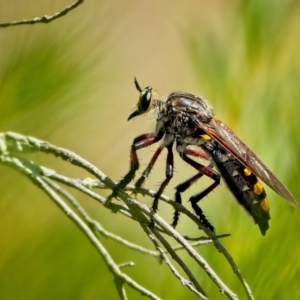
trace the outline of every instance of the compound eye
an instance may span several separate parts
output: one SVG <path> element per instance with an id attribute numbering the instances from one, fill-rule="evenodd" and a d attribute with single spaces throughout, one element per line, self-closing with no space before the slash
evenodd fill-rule
<path id="1" fill-rule="evenodd" d="M 138 104 L 138 109 L 139 109 L 141 113 L 145 112 L 149 109 L 151 101 L 152 95 L 152 87 L 148 86 L 141 92 Z"/>

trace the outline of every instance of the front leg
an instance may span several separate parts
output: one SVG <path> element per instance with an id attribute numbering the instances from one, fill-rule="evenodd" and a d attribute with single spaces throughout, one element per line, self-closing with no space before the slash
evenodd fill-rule
<path id="1" fill-rule="evenodd" d="M 143 187 L 141 186 L 145 183 L 144 182 L 149 175 L 158 157 L 161 153 L 164 147 L 164 145 L 160 145 L 158 149 L 155 152 L 150 162 L 147 167 L 143 172 L 141 177 L 136 181 L 135 186 L 136 188 Z"/>
<path id="2" fill-rule="evenodd" d="M 135 138 L 131 147 L 130 156 L 130 167 L 129 171 L 119 183 L 117 184 L 112 193 L 107 199 L 109 202 L 112 198 L 117 196 L 118 191 L 124 189 L 131 181 L 134 178 L 135 174 L 139 167 L 139 163 L 137 155 L 137 150 L 144 148 L 153 144 L 157 142 L 163 138 L 164 132 L 158 132 L 158 134 L 154 133 L 150 133 L 141 135 Z"/>

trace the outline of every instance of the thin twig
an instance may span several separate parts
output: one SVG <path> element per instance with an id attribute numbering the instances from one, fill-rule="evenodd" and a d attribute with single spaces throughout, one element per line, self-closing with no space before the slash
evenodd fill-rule
<path id="1" fill-rule="evenodd" d="M 133 280 L 128 276 L 120 271 L 120 269 L 100 242 L 88 226 L 83 222 L 55 192 L 49 187 L 41 177 L 31 177 L 32 182 L 33 181 L 50 196 L 50 197 L 59 207 L 84 233 L 90 240 L 94 246 L 98 251 L 101 255 L 105 262 L 108 268 L 113 274 L 117 283 L 117 289 L 120 290 L 119 282 L 120 282 L 126 283 L 134 287 L 138 291 L 142 294 L 147 296 L 152 299 L 159 299 L 158 297 L 148 290 L 141 286 Z M 122 286 L 122 292 L 121 294 L 127 296 Z M 128 299 L 126 297 L 121 299 Z"/>
<path id="2" fill-rule="evenodd" d="M 110 270 L 114 273 L 115 277 L 115 283 L 119 294 L 122 299 L 127 299 L 127 297 L 123 286 L 125 282 L 141 292 L 148 296 L 152 299 L 157 299 L 155 295 L 150 292 L 139 285 L 125 274 L 121 273 L 104 248 L 100 243 L 94 234 L 88 226 L 72 211 L 51 188 L 41 177 L 37 176 L 39 167 L 33 163 L 25 159 L 21 158 L 14 157 L 2 156 L 2 162 L 7 164 L 22 172 L 24 174 L 48 194 L 54 201 L 66 214 L 91 240 L 93 244 L 97 249 L 105 260 Z M 175 275 L 180 278 L 182 283 L 190 288 L 194 292 L 199 295 L 202 293 L 197 292 L 189 283 L 176 273 Z M 176 259 L 177 263 L 181 261 L 178 256 L 173 253 L 172 257 Z M 194 282 L 200 291 L 202 290 L 196 280 L 194 278 Z M 170 268 L 171 264 L 170 261 L 166 260 Z M 201 296 L 201 299 L 208 299 L 204 296 Z M 175 268 L 171 266 L 171 271 L 172 269 L 174 273 Z M 189 270 L 185 265 L 184 270 Z M 67 195 L 66 192 L 64 192 L 64 195 Z M 81 210 L 81 213 L 86 213 Z M 167 257 L 164 255 L 165 259 Z M 77 202 L 75 199 L 75 203 Z"/>
<path id="3" fill-rule="evenodd" d="M 66 184 L 67 186 L 75 188 L 92 197 L 99 201 L 104 205 L 105 203 L 105 198 L 95 193 L 83 185 L 84 180 L 70 178 L 54 172 L 50 172 L 45 179 L 50 178 L 56 181 Z M 104 230 L 102 226 L 97 222 L 89 218 L 88 214 L 85 212 L 83 212 L 83 208 L 79 205 L 79 203 L 72 199 L 72 195 L 71 195 L 62 189 L 61 193 L 68 198 L 79 211 L 81 210 L 81 214 L 86 220 L 86 221 L 92 225 L 99 226 L 98 230 L 105 236 L 117 240 L 117 237 L 110 233 Z M 190 244 L 194 247 L 205 245 L 213 243 L 212 239 L 204 236 L 203 237 L 191 238 L 187 236 L 183 236 L 187 240 L 193 240 L 198 241 Z M 128 208 L 126 206 L 117 204 L 112 202 L 108 204 L 113 206 L 112 210 L 122 212 L 123 210 L 126 211 L 126 215 L 133 219 L 133 216 L 129 214 Z M 143 250 L 137 245 L 134 246 L 134 244 L 130 245 L 125 243 L 129 247 L 144 252 L 148 254 L 157 256 L 159 254 L 154 251 L 150 254 L 149 250 L 145 249 Z M 162 194 L 161 199 L 167 203 L 175 202 Z M 62 188 L 55 184 L 51 181 L 47 181 L 49 185 L 50 184 L 58 191 Z M 223 234 L 215 236 L 219 239 L 230 236 L 230 234 Z M 143 189 L 146 194 L 152 195 L 155 191 Z M 183 207 L 182 212 L 189 215 L 191 214 L 187 209 Z M 175 250 L 184 249 L 179 245 L 172 248 Z M 97 184 L 97 187 L 104 185 L 98 181 Z M 42 169 L 46 169 L 43 166 Z M 93 184 L 94 188 L 96 185 Z"/>
<path id="4" fill-rule="evenodd" d="M 110 189 L 114 189 L 115 183 L 102 172 L 95 166 L 86 160 L 70 150 L 55 146 L 49 143 L 39 139 L 32 137 L 28 136 L 24 136 L 20 134 L 12 132 L 6 132 L 0 134 L 0 152 L 5 153 L 24 153 L 41 152 L 54 155 L 55 157 L 59 157 L 65 161 L 86 170 L 88 172 L 93 175 L 102 182 Z"/>
<path id="5" fill-rule="evenodd" d="M 231 299 L 237 299 L 237 297 L 224 283 L 218 276 L 210 267 L 208 264 L 194 249 L 178 232 L 157 214 L 152 212 L 149 208 L 130 197 L 124 192 L 120 191 L 118 195 L 129 207 L 134 207 L 134 208 L 138 207 L 139 212 L 143 212 L 151 217 L 152 220 L 164 230 L 170 233 L 175 240 L 180 244 L 183 245 L 189 254 L 199 265 L 206 272 L 209 277 L 218 287 L 222 293 L 223 293 Z M 210 238 L 215 238 L 214 236 Z"/>
<path id="6" fill-rule="evenodd" d="M 80 214 L 91 228 L 102 235 L 118 242 L 133 250 L 139 251 L 139 252 L 156 257 L 161 257 L 161 251 L 167 253 L 169 252 L 165 250 L 155 251 L 142 247 L 139 245 L 130 242 L 104 229 L 102 225 L 98 222 L 92 219 L 83 208 L 72 195 L 58 185 L 51 181 L 46 177 L 43 179 L 54 189 L 62 195 L 77 209 Z M 53 174 L 48 176 L 53 179 L 59 179 L 59 181 L 64 183 L 70 186 L 75 187 L 82 191 L 81 180 L 77 179 L 71 179 L 66 177 L 62 175 L 51 173 Z M 206 237 L 200 237 L 202 238 L 197 238 L 197 242 L 189 244 L 193 247 L 208 245 L 214 242 Z M 173 251 L 184 250 L 184 248 L 181 244 L 176 246 L 172 246 Z M 229 236 L 224 234 L 217 237 L 220 238 Z M 132 217 L 131 214 L 127 216 Z M 84 192 L 88 192 L 85 189 Z M 115 203 L 110 203 L 113 205 Z"/>
<path id="7" fill-rule="evenodd" d="M 199 218 L 184 206 L 178 203 L 171 198 L 166 196 L 167 195 L 161 195 L 160 200 L 171 205 L 177 210 L 181 213 L 186 215 L 187 216 L 197 224 L 199 229 L 205 231 L 206 227 L 200 222 Z M 130 191 L 135 193 L 139 193 L 143 195 L 147 195 L 151 197 L 155 197 L 156 191 L 139 187 L 139 188 L 130 185 L 126 187 L 125 191 Z"/>
<path id="8" fill-rule="evenodd" d="M 146 234 L 153 243 L 157 250 L 160 248 L 153 235 L 154 232 L 150 231 L 149 226 L 149 220 L 144 216 L 143 212 L 149 216 L 149 212 L 152 219 L 153 214 L 148 207 L 141 204 L 137 201 L 128 196 L 126 193 L 122 193 L 122 199 L 126 195 L 125 203 L 132 208 L 132 214 L 136 215 L 136 219 L 140 224 Z M 189 277 L 191 281 L 195 286 L 198 292 L 205 298 L 205 293 L 200 285 L 194 276 L 189 269 L 181 259 L 175 252 L 166 240 L 161 235 L 160 237 L 161 241 L 163 241 L 165 245 L 169 245 L 169 250 L 171 254 L 173 259 L 180 265 L 183 270 Z M 167 223 L 156 214 L 155 215 L 155 219 L 158 218 L 166 226 L 171 228 Z M 139 206 L 138 210 L 133 203 Z M 171 271 L 176 268 L 172 266 Z M 171 263 L 166 261 L 167 265 Z M 183 282 L 187 283 L 188 281 L 184 280 Z M 189 289 L 192 291 L 195 289 L 191 288 Z M 191 285 L 186 285 L 189 287 Z M 164 256 L 161 257 L 164 259 Z"/>
<path id="9" fill-rule="evenodd" d="M 125 263 L 119 264 L 118 267 L 120 268 L 127 267 L 131 267 L 135 266 L 135 263 L 133 262 L 127 262 Z"/>
<path id="10" fill-rule="evenodd" d="M 156 247 L 156 248 L 161 254 L 166 263 L 174 275 L 179 279 L 183 286 L 187 286 L 190 290 L 196 294 L 202 299 L 207 299 L 207 296 L 203 289 L 195 277 L 183 261 L 176 253 L 169 244 L 163 237 L 156 233 L 156 235 L 154 232 L 154 235 L 159 237 L 160 242 L 163 244 L 167 251 L 171 256 L 180 266 L 187 275 L 189 277 L 190 281 L 188 281 L 181 276 L 165 254 L 167 252 L 160 248 L 158 243 L 152 234 L 148 234 L 149 237 Z"/>
<path id="11" fill-rule="evenodd" d="M 3 163 L 10 165 L 24 172 L 24 170 L 29 172 L 27 176 L 44 176 L 66 183 L 68 181 L 74 187 L 95 198 L 103 204 L 106 204 L 105 199 L 97 196 L 90 188 L 103 186 L 113 190 L 115 183 L 104 174 L 96 167 L 73 152 L 50 144 L 32 137 L 27 137 L 10 132 L 0 134 L 0 158 Z M 176 257 L 174 249 L 166 241 L 159 232 L 160 229 L 165 233 L 174 238 L 201 267 L 218 287 L 222 293 L 231 299 L 237 299 L 237 297 L 221 280 L 202 257 L 196 252 L 191 244 L 168 224 L 157 214 L 152 212 L 147 206 L 132 198 L 121 189 L 118 194 L 118 197 L 123 200 L 126 205 L 121 205 L 117 207 L 116 212 L 121 211 L 140 223 L 141 226 L 148 229 L 149 223 L 147 218 L 153 219 L 156 225 L 153 233 L 156 237 L 164 246 L 167 252 L 171 253 L 172 257 Z M 51 170 L 36 165 L 23 158 L 12 157 L 12 153 L 19 153 L 38 152 L 36 151 L 52 154 L 61 158 L 66 161 L 84 169 L 97 178 L 100 182 L 94 179 L 82 181 L 75 184 L 73 179 L 66 180 Z M 230 255 L 223 246 L 215 235 L 202 225 L 194 215 L 184 207 L 167 197 L 163 196 L 161 197 L 166 202 L 172 205 L 179 211 L 184 213 L 198 225 L 214 243 L 215 246 L 224 256 L 241 282 L 249 299 L 254 299 L 249 287 L 241 275 L 240 271 Z M 143 189 L 138 189 L 139 192 L 143 192 L 152 196 L 156 192 Z M 182 269 L 188 274 L 183 263 Z M 161 253 L 161 247 L 156 249 Z M 113 200 L 110 205 L 115 205 Z"/>
<path id="12" fill-rule="evenodd" d="M 104 260 L 108 268 L 113 274 L 115 278 L 116 286 L 122 299 L 127 299 L 124 295 L 126 296 L 123 286 L 124 282 L 138 291 L 143 295 L 147 296 L 151 299 L 159 300 L 160 298 L 151 292 L 140 285 L 128 276 L 120 271 L 120 269 L 100 242 L 92 231 L 77 215 L 51 188 L 41 177 L 37 175 L 36 171 L 37 167 L 33 163 L 26 160 L 15 157 L 10 157 L 6 155 L 2 155 L 0 158 L 1 162 L 10 166 L 19 171 L 24 175 L 29 178 L 32 182 L 44 191 L 65 214 L 69 218 L 73 221 L 78 228 L 85 234 L 92 243 Z M 122 287 L 119 285 L 122 281 Z"/>
<path id="13" fill-rule="evenodd" d="M 40 17 L 36 17 L 32 19 L 26 19 L 15 21 L 0 23 L 0 27 L 5 27 L 21 25 L 30 25 L 38 23 L 48 23 L 67 14 L 69 12 L 74 9 L 78 6 L 84 2 L 84 0 L 79 0 L 66 7 L 61 11 L 54 14 L 55 15 L 49 16 L 45 15 Z"/>
<path id="14" fill-rule="evenodd" d="M 242 284 L 249 300 L 253 300 L 254 298 L 251 290 L 249 286 L 243 277 L 238 267 L 229 253 L 221 243 L 217 237 L 215 236 L 200 223 L 198 218 L 182 205 L 173 200 L 165 195 L 161 195 L 160 199 L 165 202 L 171 205 L 175 208 L 182 213 L 186 215 L 196 223 L 198 224 L 199 228 L 203 229 L 209 237 L 209 240 L 213 242 L 218 251 L 221 252 L 229 263 L 235 273 Z M 139 187 L 138 189 L 132 186 L 127 186 L 126 189 L 134 192 L 138 192 L 144 195 L 148 195 L 154 197 L 156 193 L 155 191 Z M 181 246 L 186 249 L 185 245 Z M 227 234 L 220 236 L 228 236 Z"/>
<path id="15" fill-rule="evenodd" d="M 239 269 L 234 261 L 232 257 L 222 244 L 220 242 L 218 239 L 214 239 L 213 241 L 216 248 L 224 255 L 226 259 L 229 263 L 232 269 L 237 276 L 241 283 L 246 293 L 249 300 L 254 300 L 254 297 L 251 290 L 249 286 L 243 277 L 240 270 Z"/>
<path id="16" fill-rule="evenodd" d="M 84 209 L 72 195 L 65 190 L 60 187 L 59 185 L 54 183 L 47 178 L 43 179 L 54 189 L 66 198 L 77 210 L 86 222 L 93 229 L 98 233 L 102 234 L 103 236 L 108 237 L 126 246 L 131 249 L 153 256 L 154 256 L 158 257 L 159 253 L 155 251 L 147 249 L 136 244 L 130 242 L 118 236 L 111 233 L 104 229 L 102 225 L 98 222 L 92 219 Z"/>
<path id="17" fill-rule="evenodd" d="M 132 215 L 131 215 L 127 206 L 126 205 L 112 202 L 108 205 L 105 205 L 106 203 L 106 198 L 94 192 L 89 188 L 87 188 L 82 182 L 84 181 L 77 179 L 73 179 L 54 172 L 47 172 L 49 173 L 44 172 L 43 175 L 44 176 L 51 179 L 64 184 L 68 186 L 76 189 L 80 191 L 94 199 L 98 201 L 103 205 L 110 209 L 113 213 L 119 212 L 133 219 L 134 219 Z M 45 169 L 43 166 L 42 170 L 44 171 Z"/>

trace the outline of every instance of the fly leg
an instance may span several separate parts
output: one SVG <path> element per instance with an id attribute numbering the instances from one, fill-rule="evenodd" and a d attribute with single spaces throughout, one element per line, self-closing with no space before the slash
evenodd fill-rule
<path id="1" fill-rule="evenodd" d="M 191 159 L 187 156 L 185 151 L 182 153 L 180 153 L 181 158 L 190 165 L 200 172 L 188 180 L 177 186 L 175 195 L 177 203 L 181 203 L 181 192 L 185 191 L 192 184 L 199 178 L 204 175 L 215 181 L 209 186 L 201 192 L 196 194 L 189 199 L 190 202 L 194 211 L 199 218 L 203 225 L 210 229 L 210 230 L 214 232 L 214 228 L 207 219 L 202 210 L 197 203 L 215 189 L 220 183 L 221 178 L 219 174 L 211 168 L 211 165 L 207 166 L 204 166 L 197 162 Z M 179 220 L 175 218 L 175 222 Z M 173 226 L 176 225 L 173 221 Z"/>
<path id="2" fill-rule="evenodd" d="M 192 177 L 186 180 L 177 186 L 175 187 L 176 191 L 175 196 L 175 201 L 180 204 L 182 204 L 182 202 L 181 193 L 185 191 L 194 183 L 205 174 L 200 172 L 198 173 Z M 190 149 L 184 149 L 184 153 L 187 155 L 191 155 L 195 157 L 199 157 L 203 159 L 209 160 L 210 159 L 209 154 L 208 156 L 206 152 L 200 150 Z M 173 217 L 173 221 L 171 225 L 175 228 L 177 226 L 179 219 L 180 213 L 179 211 L 175 209 L 174 215 Z M 209 168 L 213 166 L 212 162 L 209 166 Z"/>
<path id="3" fill-rule="evenodd" d="M 156 133 L 150 133 L 141 135 L 135 138 L 131 147 L 130 156 L 130 169 L 129 171 L 119 183 L 117 184 L 112 193 L 107 199 L 108 203 L 112 198 L 117 196 L 119 190 L 121 190 L 125 188 L 127 184 L 129 184 L 134 177 L 135 176 L 135 172 L 138 170 L 139 166 L 139 161 L 137 155 L 137 150 L 147 147 L 157 142 L 162 139 L 164 133 L 163 131 L 159 131 L 156 135 Z"/>
<path id="4" fill-rule="evenodd" d="M 162 144 L 155 152 L 150 162 L 147 167 L 143 172 L 141 177 L 136 181 L 135 185 L 137 188 L 141 187 L 144 183 L 144 182 L 149 175 L 158 157 L 161 153 L 164 147 Z"/>
<path id="5" fill-rule="evenodd" d="M 158 203 L 159 199 L 163 192 L 165 188 L 173 177 L 174 169 L 174 160 L 172 148 L 173 146 L 173 142 L 168 145 L 164 147 L 166 147 L 168 151 L 166 165 L 166 174 L 165 172 L 166 177 L 164 181 L 161 184 L 159 189 L 156 193 L 151 207 L 153 212 L 156 213 L 158 209 Z M 154 227 L 154 223 L 153 219 L 150 219 L 150 227 Z"/>
<path id="6" fill-rule="evenodd" d="M 156 212 L 158 208 L 158 203 L 159 199 L 163 192 L 165 188 L 168 184 L 173 176 L 174 168 L 174 160 L 172 148 L 173 147 L 173 143 L 171 143 L 167 146 L 166 147 L 168 151 L 166 165 L 166 174 L 165 172 L 166 177 L 165 179 L 160 186 L 159 190 L 156 192 L 152 206 L 153 213 L 154 212 Z"/>

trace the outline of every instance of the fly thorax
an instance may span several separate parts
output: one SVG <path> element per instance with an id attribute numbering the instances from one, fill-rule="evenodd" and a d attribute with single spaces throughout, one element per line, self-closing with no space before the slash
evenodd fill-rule
<path id="1" fill-rule="evenodd" d="M 172 112 L 168 114 L 167 130 L 178 136 L 182 137 L 191 136 L 197 129 L 197 127 L 191 121 L 190 115 L 186 113 L 182 112 Z"/>

